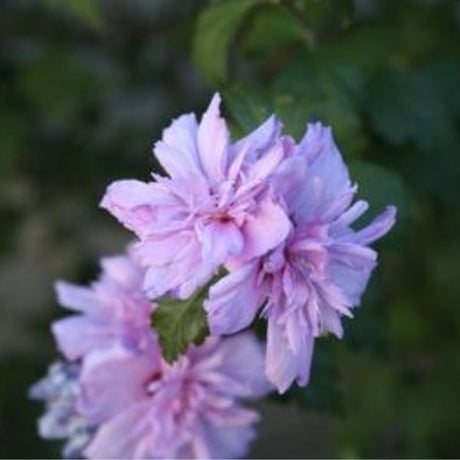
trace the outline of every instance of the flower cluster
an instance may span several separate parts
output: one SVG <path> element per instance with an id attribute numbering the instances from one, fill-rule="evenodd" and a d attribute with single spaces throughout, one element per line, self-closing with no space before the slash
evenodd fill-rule
<path id="1" fill-rule="evenodd" d="M 40 436 L 47 438 L 67 440 L 63 453 L 68 458 L 235 458 L 246 454 L 249 443 L 255 436 L 254 424 L 258 421 L 258 413 L 240 406 L 242 400 L 264 396 L 272 389 L 263 372 L 263 347 L 250 332 L 223 339 L 211 336 L 200 346 L 193 346 L 172 365 L 163 360 L 155 331 L 150 328 L 150 314 L 155 307 L 140 289 L 144 273 L 129 255 L 103 258 L 101 278 L 88 289 L 59 281 L 56 286 L 58 297 L 62 305 L 80 313 L 53 323 L 53 331 L 59 347 L 67 361 L 53 364 L 47 376 L 32 387 L 30 397 L 45 401 L 47 410 L 39 423 Z"/>
<path id="2" fill-rule="evenodd" d="M 327 332 L 342 336 L 341 316 L 352 316 L 351 310 L 359 304 L 378 255 L 368 245 L 388 232 L 395 222 L 396 209 L 391 205 L 367 227 L 356 232 L 351 226 L 368 208 L 367 202 L 360 200 L 352 203 L 358 187 L 353 184 L 329 128 L 318 123 L 308 125 L 305 135 L 297 145 L 291 137 L 281 134 L 281 122 L 272 116 L 251 134 L 235 143 L 231 143 L 228 129 L 219 112 L 220 96 L 215 94 L 199 125 L 193 114 L 179 117 L 163 132 L 163 139 L 155 144 L 154 154 L 170 177 L 154 176 L 155 181 L 147 183 L 134 180 L 119 181 L 110 186 L 101 204 L 138 237 L 135 252 L 146 273 L 143 286 L 149 296 L 153 299 L 166 294 L 184 298 L 203 285 L 223 266 L 230 272 L 211 287 L 205 305 L 212 335 L 233 334 L 249 326 L 259 311 L 268 322 L 266 368 L 267 377 L 282 393 L 296 380 L 299 385 L 307 385 L 315 338 Z"/>
<path id="3" fill-rule="evenodd" d="M 241 406 L 241 399 L 260 397 L 268 393 L 273 385 L 282 394 L 296 381 L 300 386 L 308 383 L 315 340 L 326 332 L 342 338 L 341 316 L 350 316 L 361 299 L 378 256 L 368 245 L 385 235 L 395 223 L 396 209 L 391 205 L 363 229 L 357 230 L 351 226 L 368 208 L 367 201 L 353 201 L 358 187 L 352 181 L 329 128 L 318 123 L 309 124 L 300 143 L 282 133 L 282 123 L 273 115 L 245 138 L 232 143 L 226 123 L 220 113 L 220 96 L 216 93 L 199 123 L 193 113 L 176 118 L 154 147 L 154 154 L 168 176 L 153 175 L 153 181 L 123 180 L 111 184 L 100 204 L 138 237 L 126 256 L 102 259 L 102 277 L 88 289 L 59 281 L 56 289 L 61 305 L 81 313 L 58 321 L 52 327 L 60 350 L 68 361 L 34 388 L 33 395 L 47 402 L 48 411 L 41 422 L 43 437 L 67 437 L 72 451 L 91 458 L 231 458 L 243 456 L 253 436 L 257 413 Z M 160 332 L 153 329 L 150 320 L 165 298 L 190 299 L 205 288 L 205 300 L 200 307 L 206 316 L 210 335 L 200 346 L 192 343 L 172 364 L 164 360 L 159 340 Z M 267 351 L 247 329 L 258 315 L 267 320 Z M 72 377 L 55 386 L 56 375 L 68 375 L 72 368 Z M 73 429 L 76 419 L 80 430 Z"/>

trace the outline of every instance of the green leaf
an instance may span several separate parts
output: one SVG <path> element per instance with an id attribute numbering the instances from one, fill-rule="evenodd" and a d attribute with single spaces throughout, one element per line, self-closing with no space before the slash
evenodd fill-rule
<path id="1" fill-rule="evenodd" d="M 413 142 L 421 151 L 435 153 L 456 150 L 459 144 L 459 139 L 454 122 L 449 110 L 428 78 L 421 72 L 410 71 L 408 72 L 388 72 L 380 74 L 370 85 L 366 105 L 374 128 L 382 137 L 390 143 L 398 145 Z"/>
<path id="2" fill-rule="evenodd" d="M 270 115 L 271 110 L 270 101 L 270 94 L 255 88 L 251 89 L 242 85 L 234 85 L 224 92 L 224 98 L 226 106 L 229 110 L 232 116 L 241 129 L 240 135 L 245 135 L 247 132 L 252 130 Z"/>
<path id="3" fill-rule="evenodd" d="M 193 59 L 204 78 L 215 84 L 226 80 L 228 72 L 228 53 L 230 45 L 235 34 L 243 20 L 252 9 L 263 2 L 265 0 L 228 0 L 226 1 L 213 4 L 203 11 L 198 19 L 194 42 Z"/>
<path id="4" fill-rule="evenodd" d="M 361 73 L 355 68 L 340 62 L 332 61 L 319 52 L 312 56 L 296 55 L 279 75 L 274 84 L 275 104 L 276 113 L 281 116 L 289 132 L 298 138 L 303 134 L 307 122 L 318 121 L 331 125 L 339 145 L 344 152 L 348 155 L 362 151 L 366 145 L 358 109 L 358 104 L 362 96 L 363 86 Z"/>
<path id="5" fill-rule="evenodd" d="M 44 0 L 45 5 L 54 8 L 60 8 L 64 7 L 70 15 L 71 15 L 76 19 L 92 27 L 97 29 L 102 26 L 102 22 L 101 11 L 97 0 L 65 0 L 61 1 L 57 0 Z"/>
<path id="6" fill-rule="evenodd" d="M 206 315 L 202 305 L 207 295 L 208 286 L 206 286 L 186 300 L 171 299 L 171 298 L 157 301 L 157 306 L 154 311 L 152 319 L 152 326 L 158 334 L 164 358 L 169 362 L 174 362 L 178 357 L 186 351 L 190 344 L 198 344 L 202 343 L 208 334 Z"/>

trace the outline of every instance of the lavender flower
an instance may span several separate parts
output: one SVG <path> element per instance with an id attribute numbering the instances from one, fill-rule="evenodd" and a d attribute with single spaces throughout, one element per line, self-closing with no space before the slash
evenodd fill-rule
<path id="1" fill-rule="evenodd" d="M 241 399 L 261 397 L 271 389 L 263 373 L 263 349 L 250 332 L 226 339 L 209 338 L 202 346 L 190 348 L 187 353 L 172 365 L 161 359 L 157 347 L 139 356 L 118 346 L 91 355 L 86 361 L 82 371 L 82 389 L 79 409 L 91 420 L 99 424 L 97 434 L 85 451 L 88 458 L 238 458 L 247 453 L 249 443 L 255 436 L 254 425 L 259 417 L 255 411 L 243 408 L 239 403 Z"/>
<path id="2" fill-rule="evenodd" d="M 272 389 L 263 371 L 264 348 L 250 332 L 226 339 L 210 338 L 201 346 L 192 346 L 172 365 L 163 360 L 156 333 L 150 326 L 150 315 L 153 308 L 140 287 L 143 273 L 129 255 L 103 258 L 101 277 L 89 289 L 60 282 L 57 287 L 58 296 L 64 305 L 78 310 L 82 314 L 59 320 L 53 327 L 59 346 L 71 363 L 57 363 L 52 366 L 47 377 L 32 387 L 31 397 L 46 401 L 46 412 L 39 424 L 40 435 L 46 438 L 68 439 L 63 453 L 68 457 L 107 458 L 233 458 L 242 456 L 247 452 L 250 441 L 255 437 L 255 424 L 259 418 L 257 413 L 242 406 L 241 401 L 263 396 Z"/>
<path id="3" fill-rule="evenodd" d="M 366 201 L 352 203 L 357 187 L 352 185 L 347 169 L 333 140 L 330 129 L 318 124 L 309 125 L 305 136 L 278 168 L 272 179 L 274 190 L 282 200 L 292 222 L 292 229 L 288 237 L 279 245 L 261 257 L 232 261 L 231 272 L 210 289 L 209 298 L 205 304 L 211 332 L 218 335 L 234 333 L 245 328 L 252 322 L 260 307 L 265 304 L 261 315 L 268 320 L 266 367 L 267 376 L 283 393 L 296 378 L 298 385 L 307 385 L 315 339 L 328 331 L 341 338 L 343 333 L 340 316 L 352 316 L 351 309 L 358 305 L 372 271 L 376 265 L 377 253 L 367 246 L 381 237 L 390 230 L 395 221 L 396 208 L 390 206 L 368 226 L 357 232 L 350 225 L 368 209 Z"/>
<path id="4" fill-rule="evenodd" d="M 150 316 L 155 306 L 147 299 L 141 288 L 144 272 L 132 259 L 130 252 L 126 255 L 103 258 L 101 262 L 102 272 L 100 279 L 88 288 L 61 281 L 56 283 L 56 290 L 58 299 L 61 305 L 81 313 L 54 322 L 52 328 L 59 347 L 66 358 L 72 360 L 78 359 L 83 357 L 92 350 L 109 346 L 114 342 L 119 341 L 129 348 L 140 349 L 146 347 L 150 336 Z"/>
<path id="5" fill-rule="evenodd" d="M 151 299 L 170 293 L 185 299 L 211 278 L 218 268 L 232 256 L 251 258 L 261 256 L 284 241 L 290 229 L 290 223 L 283 209 L 271 193 L 267 180 L 284 157 L 283 142 L 279 135 L 280 124 L 273 116 L 247 138 L 232 144 L 226 124 L 219 112 L 220 98 L 216 93 L 198 125 L 194 114 L 182 115 L 163 132 L 163 139 L 155 144 L 155 155 L 170 177 L 154 176 L 157 181 L 146 183 L 134 180 L 123 180 L 110 185 L 100 204 L 140 238 L 135 252 L 147 271 L 143 286 Z"/>

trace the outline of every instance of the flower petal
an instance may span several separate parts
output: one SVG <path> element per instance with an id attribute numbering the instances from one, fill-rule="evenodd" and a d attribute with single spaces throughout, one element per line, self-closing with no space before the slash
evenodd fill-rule
<path id="1" fill-rule="evenodd" d="M 395 224 L 397 209 L 395 206 L 387 206 L 384 212 L 378 216 L 365 228 L 357 232 L 348 239 L 351 241 L 363 245 L 370 244 L 384 236 L 393 226 Z"/>
<path id="2" fill-rule="evenodd" d="M 111 348 L 96 349 L 84 359 L 80 377 L 81 389 L 77 405 L 79 411 L 93 422 L 98 423 L 116 415 L 134 403 L 141 401 L 148 396 L 144 383 L 160 368 L 160 356 L 158 350 L 152 347 L 149 353 L 138 355 L 129 351 L 119 344 L 114 344 Z"/>
<path id="3" fill-rule="evenodd" d="M 249 397 L 252 398 L 265 396 L 274 389 L 265 376 L 264 365 L 265 346 L 257 340 L 253 332 L 247 331 L 222 340 L 219 350 L 224 356 L 223 362 L 220 371 L 233 378 L 240 386 L 237 396 Z"/>
<path id="4" fill-rule="evenodd" d="M 208 314 L 208 323 L 212 334 L 216 335 L 229 334 L 242 330 L 252 322 L 260 305 L 263 300 L 264 293 L 261 286 L 258 285 L 258 262 L 248 263 L 248 264 L 224 277 L 210 288 L 209 293 L 209 297 L 204 303 L 204 308 Z"/>
<path id="5" fill-rule="evenodd" d="M 162 140 L 156 143 L 154 149 L 154 153 L 160 163 L 172 178 L 184 177 L 202 174 L 200 160 L 197 147 L 197 143 L 198 125 L 194 114 L 186 114 L 173 121 L 171 125 L 163 131 L 163 135 Z"/>
<path id="6" fill-rule="evenodd" d="M 88 288 L 83 287 L 63 281 L 57 281 L 55 284 L 55 289 L 58 301 L 61 306 L 80 312 L 87 312 L 91 311 L 93 312 L 98 309 L 98 300 L 92 291 Z"/>
<path id="7" fill-rule="evenodd" d="M 289 345 L 284 329 L 283 325 L 278 322 L 276 318 L 268 318 L 268 325 L 267 338 L 266 373 L 268 378 L 277 388 L 280 394 L 284 393 L 290 386 L 296 378 L 299 385 L 304 386 L 308 383 L 312 357 L 314 340 L 313 336 L 306 331 L 306 346 L 305 350 L 301 350 L 296 354 L 293 353 Z"/>
<path id="8" fill-rule="evenodd" d="M 212 99 L 207 111 L 203 115 L 198 131 L 198 145 L 202 168 L 211 182 L 216 182 L 222 180 L 226 177 L 228 164 L 228 152 L 230 140 L 230 136 L 225 121 L 220 115 L 220 110 L 219 108 L 221 100 L 220 96 L 217 92 Z"/>
<path id="9" fill-rule="evenodd" d="M 242 150 L 248 150 L 247 161 L 255 161 L 262 155 L 265 150 L 269 148 L 274 141 L 278 138 L 282 128 L 282 124 L 279 119 L 272 115 L 258 127 L 248 135 L 234 144 L 232 148 L 233 152 L 239 152 Z"/>
<path id="10" fill-rule="evenodd" d="M 147 232 L 149 228 L 156 219 L 156 206 L 176 206 L 180 205 L 175 197 L 152 183 L 146 183 L 135 180 L 122 180 L 113 183 L 109 186 L 100 204 L 102 208 L 106 209 L 120 221 L 124 226 L 133 231 L 139 236 Z"/>
<path id="11" fill-rule="evenodd" d="M 90 445 L 86 448 L 84 453 L 87 458 L 101 459 L 129 458 L 150 458 L 153 454 L 150 449 L 150 446 L 144 442 L 144 452 L 139 452 L 139 446 L 144 438 L 148 438 L 148 434 L 149 426 L 146 419 L 150 408 L 150 401 L 144 400 L 122 409 L 122 411 L 99 427 L 93 440 Z M 137 453 L 138 457 L 133 454 Z"/>
<path id="12" fill-rule="evenodd" d="M 283 242 L 287 237 L 291 229 L 291 223 L 282 207 L 274 202 L 269 198 L 265 198 L 259 205 L 256 213 L 248 216 L 242 229 L 245 241 L 245 248 L 241 256 L 243 260 L 249 260 L 263 255 Z"/>

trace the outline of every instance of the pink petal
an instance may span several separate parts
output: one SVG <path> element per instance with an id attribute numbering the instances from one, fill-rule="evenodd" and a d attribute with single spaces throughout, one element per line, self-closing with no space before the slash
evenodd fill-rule
<path id="1" fill-rule="evenodd" d="M 291 229 L 291 223 L 285 212 L 281 206 L 275 203 L 271 199 L 267 198 L 260 203 L 256 214 L 248 215 L 242 230 L 245 241 L 245 247 L 242 256 L 242 260 L 249 260 L 263 255 L 283 242 L 287 237 Z"/>
<path id="2" fill-rule="evenodd" d="M 99 427 L 93 440 L 84 453 L 87 458 L 98 459 L 111 459 L 149 458 L 154 455 L 148 442 L 149 438 L 149 426 L 147 420 L 148 414 L 150 407 L 150 401 L 147 399 L 122 409 L 122 411 Z M 144 448 L 143 452 L 139 452 L 139 444 L 143 444 Z M 138 457 L 134 456 L 137 452 Z"/>
<path id="3" fill-rule="evenodd" d="M 268 149 L 279 135 L 282 129 L 282 125 L 279 119 L 272 115 L 258 127 L 245 137 L 235 143 L 232 150 L 235 152 L 239 152 L 241 150 L 247 150 L 250 152 L 247 157 L 248 161 L 254 161 L 258 159 L 266 149 Z"/>
<path id="4" fill-rule="evenodd" d="M 137 355 L 129 351 L 120 345 L 114 344 L 111 348 L 97 349 L 88 355 L 83 362 L 80 379 L 81 385 L 81 394 L 78 401 L 78 410 L 92 421 L 98 423 L 116 415 L 134 403 L 141 401 L 148 396 L 145 384 L 152 375 L 160 370 L 160 356 L 158 350 L 152 348 L 149 353 L 142 355 Z"/>
<path id="5" fill-rule="evenodd" d="M 215 335 L 230 334 L 242 330 L 252 322 L 263 299 L 264 294 L 261 288 L 258 284 L 258 262 L 249 263 L 237 270 L 227 275 L 211 287 L 209 293 L 209 297 L 204 303 L 204 307 L 208 315 L 208 321 L 211 333 Z"/>
<path id="6" fill-rule="evenodd" d="M 248 174 L 250 179 L 266 179 L 269 175 L 273 173 L 284 157 L 284 152 L 283 147 L 280 140 L 272 145 L 269 150 L 265 152 L 262 156 L 248 167 Z"/>
<path id="7" fill-rule="evenodd" d="M 55 289 L 58 301 L 61 306 L 77 311 L 86 312 L 98 310 L 98 301 L 94 294 L 90 289 L 76 285 L 63 281 L 59 281 L 55 283 Z"/>
<path id="8" fill-rule="evenodd" d="M 163 167 L 172 178 L 183 177 L 194 175 L 198 176 L 202 174 L 201 169 L 200 159 L 198 154 L 197 143 L 198 125 L 194 114 L 186 114 L 173 121 L 171 125 L 163 131 L 163 140 L 156 143 L 154 149 L 155 155 Z"/>
<path id="9" fill-rule="evenodd" d="M 220 115 L 220 110 L 219 108 L 221 100 L 220 96 L 217 92 L 212 99 L 207 111 L 203 115 L 198 131 L 198 145 L 202 168 L 211 182 L 217 182 L 226 178 L 228 163 L 228 151 L 230 140 L 229 133 L 225 121 Z"/>
<path id="10" fill-rule="evenodd" d="M 199 237 L 203 250 L 203 259 L 211 265 L 217 266 L 223 264 L 229 256 L 237 256 L 242 252 L 244 245 L 243 235 L 236 225 L 232 221 L 228 222 L 212 221 L 199 231 Z"/>
<path id="11" fill-rule="evenodd" d="M 177 198 L 163 190 L 155 184 L 151 183 L 146 183 L 135 180 L 122 180 L 113 183 L 109 186 L 100 204 L 101 207 L 106 209 L 118 219 L 125 226 L 140 236 L 148 231 L 149 227 L 155 221 L 156 206 L 178 206 Z"/>
<path id="12" fill-rule="evenodd" d="M 86 316 L 80 315 L 73 316 L 56 321 L 52 324 L 52 330 L 60 350 L 68 360 L 74 360 L 83 356 L 92 350 L 105 346 L 113 340 L 114 336 L 114 332 L 107 323 L 99 323 L 95 320 L 91 320 Z"/>
<path id="13" fill-rule="evenodd" d="M 265 346 L 257 340 L 254 333 L 247 331 L 222 340 L 219 349 L 224 357 L 220 371 L 231 377 L 241 385 L 238 392 L 237 396 L 252 397 L 250 398 L 262 397 L 273 391 L 273 387 L 268 381 L 265 375 L 264 368 L 264 364 Z"/>

